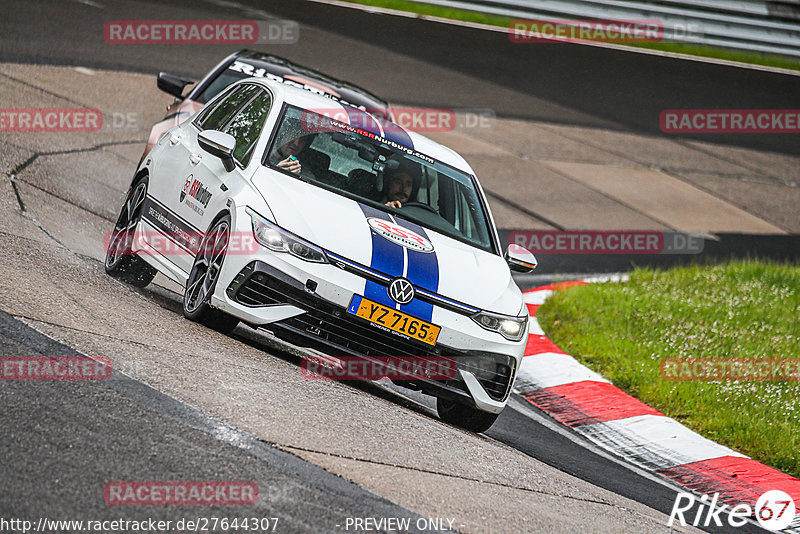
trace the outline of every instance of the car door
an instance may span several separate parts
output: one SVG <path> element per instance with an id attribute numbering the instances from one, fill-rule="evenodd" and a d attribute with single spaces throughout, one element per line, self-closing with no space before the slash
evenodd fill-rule
<path id="1" fill-rule="evenodd" d="M 221 192 L 224 181 L 230 179 L 241 170 L 239 165 L 231 174 L 225 170 L 221 160 L 205 152 L 199 147 L 197 136 L 201 130 L 223 130 L 242 107 L 264 90 L 252 84 L 244 84 L 236 87 L 203 110 L 193 121 L 185 123 L 169 132 L 163 141 L 164 147 L 157 155 L 157 178 L 152 180 L 149 193 L 155 200 L 156 208 L 164 212 L 160 216 L 170 220 L 172 231 L 166 233 L 177 245 L 172 249 L 176 251 L 168 259 L 186 273 L 190 270 L 199 242 L 215 215 L 224 208 Z"/>
<path id="2" fill-rule="evenodd" d="M 204 232 L 211 226 L 215 217 L 227 208 L 225 191 L 238 189 L 242 184 L 237 182 L 245 180 L 245 172 L 253 158 L 254 149 L 272 105 L 272 96 L 264 87 L 244 84 L 254 90 L 246 89 L 248 99 L 228 118 L 221 122 L 214 119 L 198 122 L 188 141 L 191 153 L 189 157 L 189 173 L 184 183 L 185 197 L 181 208 L 189 222 Z M 236 141 L 233 157 L 236 168 L 229 172 L 225 170 L 222 160 L 202 150 L 197 141 L 197 135 L 204 130 L 217 130 L 231 135 Z M 260 164 L 257 157 L 254 165 Z"/>

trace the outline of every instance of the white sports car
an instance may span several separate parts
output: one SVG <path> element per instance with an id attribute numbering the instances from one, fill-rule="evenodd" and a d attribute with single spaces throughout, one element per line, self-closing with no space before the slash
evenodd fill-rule
<path id="1" fill-rule="evenodd" d="M 509 269 L 525 272 L 535 267 L 537 261 L 527 250 L 513 245 L 503 254 L 486 198 L 471 168 L 458 154 L 426 138 L 356 108 L 295 88 L 264 79 L 251 78 L 235 83 L 215 97 L 187 121 L 165 132 L 138 168 L 107 247 L 106 272 L 143 288 L 160 271 L 184 286 L 184 316 L 225 332 L 241 322 L 254 327 L 264 326 L 295 343 L 323 350 L 326 354 L 374 362 L 386 358 L 444 357 L 456 363 L 453 376 L 430 380 L 416 375 L 398 383 L 437 397 L 437 410 L 444 421 L 475 431 L 487 430 L 506 404 L 528 338 L 528 312 Z"/>

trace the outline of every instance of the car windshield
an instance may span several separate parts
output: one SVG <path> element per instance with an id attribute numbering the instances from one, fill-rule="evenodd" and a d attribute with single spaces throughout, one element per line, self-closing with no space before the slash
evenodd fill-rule
<path id="1" fill-rule="evenodd" d="M 474 177 L 398 143 L 404 134 L 393 124 L 384 123 L 384 137 L 322 115 L 292 106 L 286 106 L 276 134 L 264 160 L 267 166 L 399 216 L 458 240 L 494 253 L 487 215 L 476 186 Z M 372 120 L 365 113 L 361 120 Z"/>

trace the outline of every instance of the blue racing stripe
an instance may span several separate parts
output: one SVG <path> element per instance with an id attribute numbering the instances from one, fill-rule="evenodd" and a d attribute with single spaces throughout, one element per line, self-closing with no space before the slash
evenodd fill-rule
<path id="1" fill-rule="evenodd" d="M 392 277 L 401 277 L 403 273 L 404 261 L 403 247 L 382 237 L 370 228 L 372 240 L 372 253 L 370 267 Z M 367 279 L 365 287 L 365 297 L 395 309 L 397 304 L 388 296 L 387 287 Z M 366 218 L 376 217 L 392 222 L 386 213 L 361 203 L 359 205 Z"/>
<path id="2" fill-rule="evenodd" d="M 408 260 L 406 278 L 414 285 L 432 292 L 438 292 L 439 280 L 439 270 L 438 259 L 435 251 L 426 253 L 405 248 Z M 383 237 L 371 229 L 372 245 L 372 252 L 370 267 L 394 278 L 403 276 L 404 260 L 404 247 Z M 378 209 L 359 203 L 366 218 L 379 218 L 406 228 L 429 240 L 424 228 L 416 224 L 398 217 L 393 218 Z M 395 309 L 397 304 L 388 296 L 387 287 L 367 279 L 365 287 L 365 297 Z M 432 320 L 433 305 L 415 298 L 410 304 L 400 306 L 400 310 L 413 316 L 428 321 Z"/>
<path id="3" fill-rule="evenodd" d="M 380 117 L 375 117 L 359 109 L 348 106 L 343 106 L 350 121 L 350 125 L 384 137 L 384 138 L 409 148 L 414 148 L 414 144 L 411 140 L 411 136 L 401 126 Z"/>
<path id="4" fill-rule="evenodd" d="M 413 149 L 414 145 L 408 133 L 400 126 L 380 117 L 375 117 L 357 108 L 346 105 L 342 107 L 346 110 L 351 125 L 365 130 L 406 147 Z"/>
<path id="5" fill-rule="evenodd" d="M 351 127 L 352 126 L 358 127 L 377 135 L 382 135 L 380 127 L 373 116 L 357 108 L 345 105 L 343 106 L 347 113 Z"/>
<path id="6" fill-rule="evenodd" d="M 433 292 L 438 292 L 439 278 L 439 269 L 437 256 L 435 251 L 427 253 L 407 249 L 408 258 L 407 279 L 417 286 Z M 401 306 L 401 311 L 427 321 L 432 320 L 433 305 L 415 298 L 411 303 Z M 430 241 L 424 229 L 418 225 L 400 218 L 396 216 L 396 223 L 416 233 Z"/>
<path id="7" fill-rule="evenodd" d="M 383 119 L 377 119 L 384 131 L 383 137 L 407 147 L 413 149 L 414 147 L 413 143 L 408 133 L 401 126 Z"/>

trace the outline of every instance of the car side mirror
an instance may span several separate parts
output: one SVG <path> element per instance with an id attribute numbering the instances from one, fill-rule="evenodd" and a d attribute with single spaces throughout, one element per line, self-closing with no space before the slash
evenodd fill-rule
<path id="1" fill-rule="evenodd" d="M 227 172 L 231 172 L 236 167 L 233 158 L 233 154 L 236 144 L 235 138 L 229 134 L 213 130 L 204 130 L 198 134 L 198 145 L 205 151 L 212 155 L 221 159 Z"/>
<path id="2" fill-rule="evenodd" d="M 529 272 L 536 268 L 538 263 L 534 255 L 524 247 L 514 244 L 510 244 L 505 255 L 505 259 L 511 270 L 516 272 L 525 273 Z"/>
<path id="3" fill-rule="evenodd" d="M 194 80 L 189 79 L 163 72 L 159 72 L 157 79 L 157 85 L 159 89 L 179 99 L 183 99 L 182 93 L 186 85 L 194 83 Z"/>

